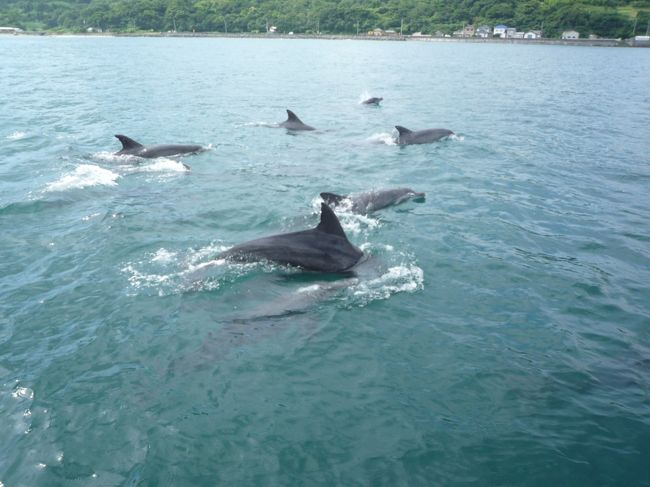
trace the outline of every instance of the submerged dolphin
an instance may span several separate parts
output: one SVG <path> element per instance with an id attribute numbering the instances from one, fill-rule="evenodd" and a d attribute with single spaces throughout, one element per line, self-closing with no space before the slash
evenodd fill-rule
<path id="1" fill-rule="evenodd" d="M 421 144 L 434 142 L 454 134 L 453 132 L 447 129 L 428 129 L 416 131 L 412 131 L 402 126 L 395 126 L 399 133 L 399 135 L 396 141 L 398 145 Z"/>
<path id="2" fill-rule="evenodd" d="M 194 153 L 204 150 L 203 146 L 197 145 L 166 144 L 145 146 L 124 135 L 114 135 L 119 139 L 123 146 L 121 150 L 115 153 L 115 155 L 131 155 L 144 158 L 151 158 L 164 157 L 183 154 Z"/>
<path id="3" fill-rule="evenodd" d="M 371 105 L 371 104 L 378 105 L 383 99 L 383 97 L 372 97 L 362 102 L 362 104 Z"/>
<path id="4" fill-rule="evenodd" d="M 299 119 L 295 113 L 288 109 L 287 110 L 288 118 L 286 121 L 279 124 L 279 127 L 283 127 L 289 130 L 315 130 L 315 128 L 304 123 Z"/>
<path id="5" fill-rule="evenodd" d="M 411 199 L 418 202 L 424 201 L 425 197 L 425 193 L 415 191 L 409 188 L 397 188 L 391 189 L 374 190 L 362 193 L 350 195 L 340 195 L 333 193 L 326 192 L 320 193 L 321 198 L 329 205 L 334 206 L 344 205 L 349 206 L 351 211 L 355 213 L 365 214 L 385 208 L 389 206 L 399 204 Z"/>
<path id="6" fill-rule="evenodd" d="M 322 202 L 321 207 L 321 217 L 319 225 L 313 229 L 261 238 L 237 245 L 221 254 L 221 257 L 237 261 L 266 260 L 282 264 L 300 267 L 307 270 L 332 273 L 347 271 L 357 264 L 363 256 L 363 252 L 355 246 L 349 242 L 338 219 L 330 207 Z"/>

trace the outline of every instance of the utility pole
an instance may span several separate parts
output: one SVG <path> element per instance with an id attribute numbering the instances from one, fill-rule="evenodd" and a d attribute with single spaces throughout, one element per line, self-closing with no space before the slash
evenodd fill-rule
<path id="1" fill-rule="evenodd" d="M 638 12 L 637 15 L 635 17 L 635 21 L 633 31 L 632 37 L 635 37 L 636 33 L 636 29 L 638 20 Z"/>
<path id="2" fill-rule="evenodd" d="M 225 18 L 224 19 L 224 28 L 226 35 L 228 31 L 227 30 L 227 22 Z"/>
<path id="3" fill-rule="evenodd" d="M 358 37 L 359 33 L 359 21 L 357 21 L 356 26 L 356 34 Z M 649 24 L 650 26 L 650 21 Z"/>
<path id="4" fill-rule="evenodd" d="M 320 22 L 320 18 L 318 18 L 317 21 L 317 34 L 320 34 L 320 26 L 319 28 Z"/>
<path id="5" fill-rule="evenodd" d="M 400 31 L 400 37 L 402 36 L 403 30 L 403 18 L 401 18 Z"/>
<path id="6" fill-rule="evenodd" d="M 647 26 L 646 32 L 646 36 L 648 36 L 650 31 L 650 21 L 649 19 Z"/>

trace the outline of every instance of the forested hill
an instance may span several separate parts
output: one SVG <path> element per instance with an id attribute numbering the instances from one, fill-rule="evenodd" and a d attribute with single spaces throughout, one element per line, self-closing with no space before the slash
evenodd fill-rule
<path id="1" fill-rule="evenodd" d="M 399 30 L 401 24 L 404 34 L 420 31 L 431 34 L 437 31 L 450 33 L 466 24 L 486 25 L 504 24 L 523 30 L 543 28 L 545 36 L 557 36 L 562 30 L 573 28 L 586 35 L 591 33 L 614 38 L 631 36 L 635 25 L 637 34 L 644 34 L 650 17 L 650 0 L 0 0 L 0 26 L 9 26 L 32 30 L 84 31 L 90 27 L 113 31 L 185 31 L 208 32 L 266 32 L 267 26 L 276 25 L 278 32 L 313 33 L 363 33 L 374 28 Z"/>

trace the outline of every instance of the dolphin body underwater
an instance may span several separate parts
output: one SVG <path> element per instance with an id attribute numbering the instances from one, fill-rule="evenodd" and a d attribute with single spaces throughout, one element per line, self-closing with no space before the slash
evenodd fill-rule
<path id="1" fill-rule="evenodd" d="M 299 131 L 300 130 L 309 131 L 316 130 L 315 128 L 306 124 L 301 121 L 295 113 L 288 109 L 286 109 L 288 116 L 287 120 L 277 125 L 289 130 Z"/>
<path id="2" fill-rule="evenodd" d="M 166 144 L 145 146 L 126 136 L 118 134 L 114 136 L 122 143 L 122 149 L 114 154 L 117 155 L 131 155 L 144 158 L 150 158 L 165 157 L 186 154 L 196 153 L 205 150 L 202 146 L 198 145 Z"/>
<path id="3" fill-rule="evenodd" d="M 395 126 L 399 134 L 395 142 L 400 145 L 425 144 L 434 142 L 450 136 L 454 134 L 453 132 L 447 129 L 426 129 L 417 131 L 413 131 L 402 126 Z"/>
<path id="4" fill-rule="evenodd" d="M 330 206 L 336 206 L 348 208 L 354 213 L 365 214 L 373 212 L 387 207 L 393 205 L 397 205 L 410 200 L 418 202 L 423 202 L 425 198 L 425 193 L 415 191 L 409 188 L 396 188 L 392 189 L 375 190 L 351 195 L 340 195 L 333 193 L 326 192 L 320 193 L 321 198 Z"/>
<path id="5" fill-rule="evenodd" d="M 264 260 L 286 265 L 295 266 L 311 271 L 330 273 L 337 273 L 349 271 L 353 267 L 361 260 L 364 254 L 359 248 L 351 244 L 344 232 L 338 219 L 330 207 L 322 202 L 320 223 L 313 229 L 271 236 L 249 241 L 235 246 L 221 254 L 220 257 L 236 261 L 253 261 Z"/>

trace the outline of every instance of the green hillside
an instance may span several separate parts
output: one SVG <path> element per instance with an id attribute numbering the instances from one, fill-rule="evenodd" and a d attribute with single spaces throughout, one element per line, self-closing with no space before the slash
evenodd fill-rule
<path id="1" fill-rule="evenodd" d="M 268 25 L 277 26 L 279 32 L 312 33 L 363 33 L 374 28 L 397 29 L 402 25 L 405 34 L 417 31 L 432 33 L 439 31 L 450 33 L 468 23 L 476 25 L 502 23 L 522 30 L 543 28 L 546 36 L 552 37 L 569 28 L 576 29 L 584 35 L 591 34 L 614 38 L 631 36 L 636 21 L 637 34 L 644 34 L 650 17 L 650 0 L 384 0 L 86 0 L 0 0 L 0 25 L 18 27 L 29 30 L 83 31 L 90 27 L 122 32 L 145 31 L 250 32 L 265 32 Z"/>

